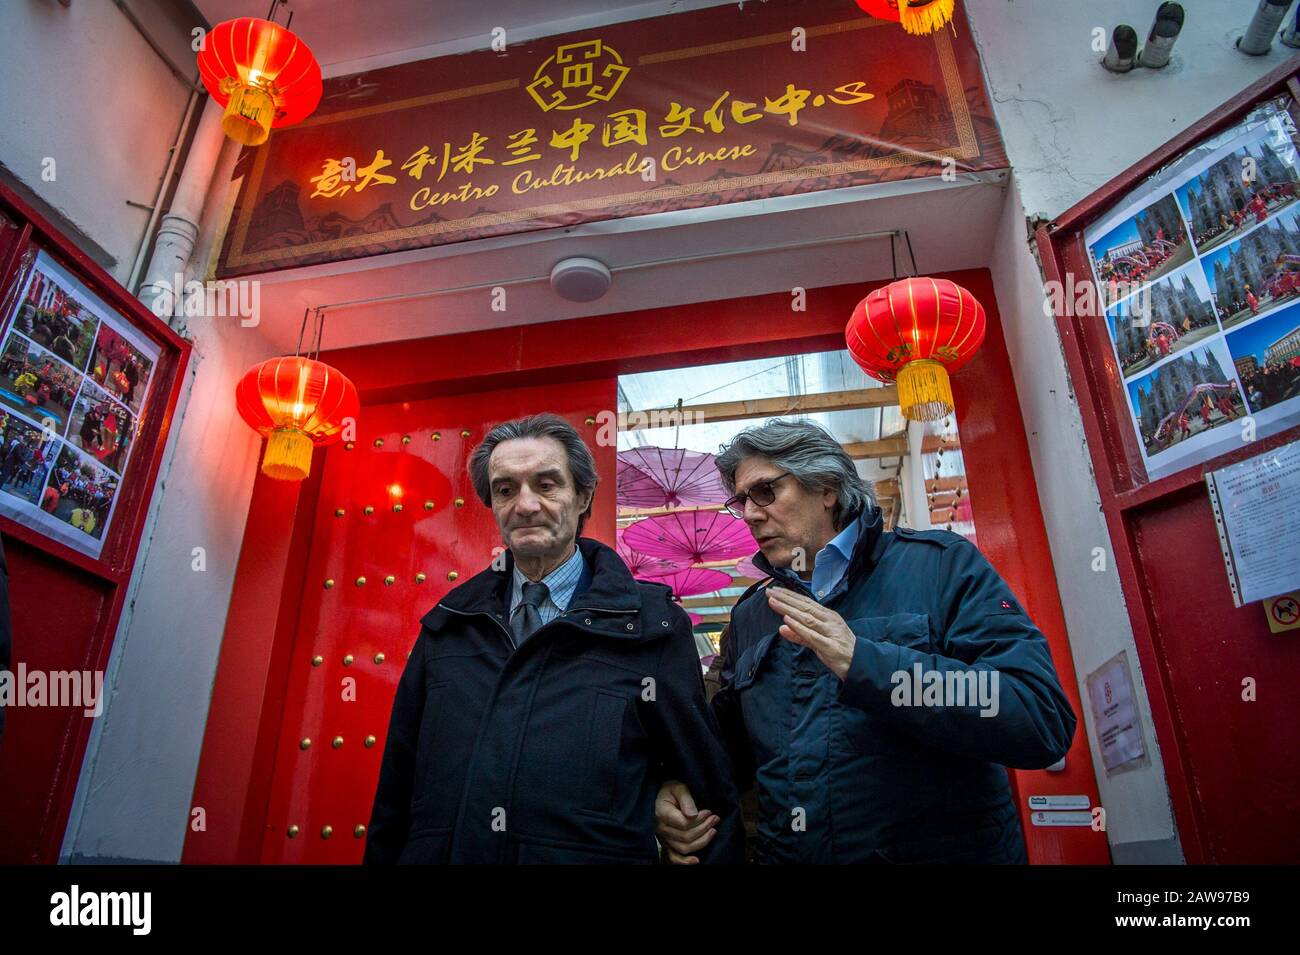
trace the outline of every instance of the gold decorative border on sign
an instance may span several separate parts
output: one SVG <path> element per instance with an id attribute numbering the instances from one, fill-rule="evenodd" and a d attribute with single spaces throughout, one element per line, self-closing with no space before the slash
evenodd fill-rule
<path id="1" fill-rule="evenodd" d="M 247 200 L 240 214 L 227 267 L 252 265 L 353 247 L 491 227 L 570 212 L 626 206 L 711 193 L 729 192 L 768 184 L 933 162 L 936 157 L 971 158 L 980 152 L 951 38 L 946 29 L 932 33 L 958 139 L 959 146 L 927 153 L 901 152 L 888 157 L 818 165 L 744 176 L 564 202 L 407 227 L 389 231 L 348 236 L 307 244 L 243 254 L 244 247 L 270 150 L 265 146 L 258 148 L 251 173 Z M 309 119 L 284 132 L 291 133 L 294 129 L 483 94 L 518 87 L 518 79 L 453 90 Z M 640 56 L 639 64 L 671 61 L 791 40 L 789 33 L 785 32 Z M 808 36 L 825 35 L 888 25 L 885 21 L 863 18 L 808 28 Z"/>

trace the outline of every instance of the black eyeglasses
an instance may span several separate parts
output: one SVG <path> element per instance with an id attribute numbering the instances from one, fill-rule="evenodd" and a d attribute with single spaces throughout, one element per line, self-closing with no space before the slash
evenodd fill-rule
<path id="1" fill-rule="evenodd" d="M 773 485 L 785 477 L 790 476 L 790 472 L 786 472 L 770 480 L 757 482 L 750 488 L 748 494 L 738 494 L 726 501 L 724 505 L 733 516 L 743 519 L 747 500 L 752 500 L 758 507 L 766 507 L 773 503 L 775 496 Z"/>

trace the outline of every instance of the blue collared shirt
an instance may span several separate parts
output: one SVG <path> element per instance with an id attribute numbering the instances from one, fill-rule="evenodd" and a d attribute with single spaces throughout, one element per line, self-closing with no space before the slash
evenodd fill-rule
<path id="1" fill-rule="evenodd" d="M 584 560 L 580 550 L 576 546 L 572 556 L 539 581 L 547 586 L 549 594 L 539 607 L 539 615 L 542 625 L 547 624 L 566 609 L 571 601 L 584 569 Z M 513 582 L 510 604 L 510 617 L 522 599 L 522 588 L 524 583 L 530 580 L 515 564 L 513 572 Z"/>
<path id="2" fill-rule="evenodd" d="M 830 599 L 843 579 L 860 534 L 861 516 L 851 522 L 824 546 L 815 556 L 814 567 L 811 580 L 811 590 L 813 598 L 824 604 Z"/>

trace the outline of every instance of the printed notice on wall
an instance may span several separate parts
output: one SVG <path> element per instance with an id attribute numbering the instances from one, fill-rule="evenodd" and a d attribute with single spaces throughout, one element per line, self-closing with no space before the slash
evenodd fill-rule
<path id="1" fill-rule="evenodd" d="M 1293 442 L 1268 453 L 1207 474 L 1206 479 L 1217 524 L 1230 586 L 1236 606 L 1258 601 L 1300 588 L 1300 442 Z"/>
<path id="2" fill-rule="evenodd" d="M 1094 720 L 1094 726 L 1107 776 L 1137 768 L 1150 762 L 1145 750 L 1142 730 L 1138 718 L 1132 680 L 1128 668 L 1126 652 L 1122 651 L 1088 676 L 1086 682 Z"/>

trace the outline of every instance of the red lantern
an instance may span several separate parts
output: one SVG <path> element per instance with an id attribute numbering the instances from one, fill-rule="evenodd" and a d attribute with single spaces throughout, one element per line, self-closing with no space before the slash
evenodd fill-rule
<path id="1" fill-rule="evenodd" d="M 269 440 L 261 469 L 270 477 L 279 480 L 303 480 L 309 475 L 313 447 L 332 443 L 338 439 L 349 419 L 355 423 L 359 410 L 359 400 L 355 387 L 347 377 L 327 364 L 300 355 L 269 359 L 249 370 L 236 387 L 237 408 L 244 420 Z"/>
<path id="2" fill-rule="evenodd" d="M 197 57 L 201 79 L 214 101 L 225 108 L 222 129 L 229 137 L 244 145 L 255 146 L 265 142 L 272 127 L 290 126 L 308 117 L 316 109 L 322 94 L 321 69 L 309 48 L 294 33 L 268 20 L 247 17 L 221 22 L 209 32 Z"/>
<path id="3" fill-rule="evenodd" d="M 954 15 L 955 0 L 856 0 L 858 6 L 868 14 L 878 19 L 900 22 L 907 32 L 919 35 L 929 34 L 949 23 Z"/>
<path id="4" fill-rule="evenodd" d="M 966 365 L 984 340 L 986 323 L 984 309 L 969 291 L 946 279 L 905 278 L 873 291 L 857 305 L 846 327 L 847 347 L 855 361 L 874 379 L 898 383 L 901 411 L 910 420 L 936 420 L 951 412 L 954 405 L 948 376 Z"/>

